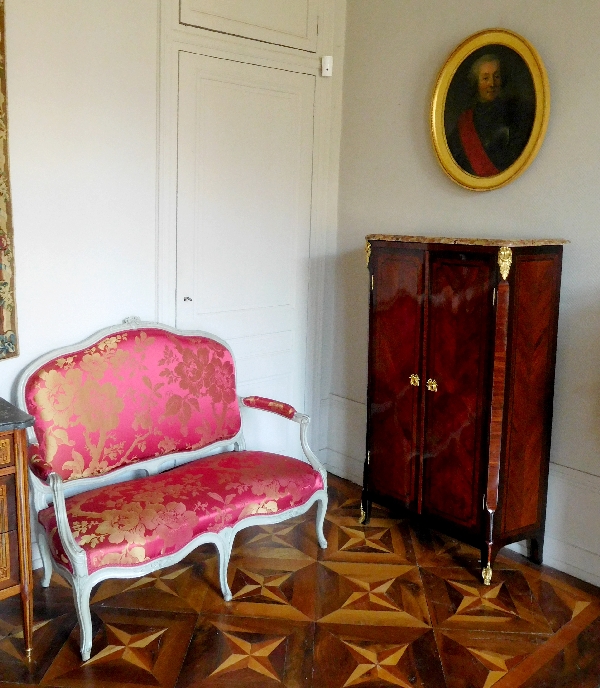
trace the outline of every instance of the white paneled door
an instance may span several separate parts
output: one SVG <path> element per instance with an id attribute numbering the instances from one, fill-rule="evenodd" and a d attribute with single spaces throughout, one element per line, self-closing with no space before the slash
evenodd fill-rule
<path id="1" fill-rule="evenodd" d="M 318 27 L 318 0 L 180 0 L 180 19 L 183 24 L 244 37 L 312 52 L 316 52 Z"/>
<path id="2" fill-rule="evenodd" d="M 238 386 L 241 394 L 259 394 L 291 403 L 300 410 L 304 410 L 305 394 L 313 136 L 314 76 L 189 53 L 180 53 L 179 80 L 177 228 L 177 327 L 210 331 L 227 340 L 233 348 L 238 368 Z M 297 426 L 269 414 L 246 413 L 248 445 L 296 454 Z"/>

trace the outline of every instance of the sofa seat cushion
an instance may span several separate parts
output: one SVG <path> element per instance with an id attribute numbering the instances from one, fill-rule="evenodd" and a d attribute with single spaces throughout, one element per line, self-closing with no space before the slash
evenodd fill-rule
<path id="1" fill-rule="evenodd" d="M 249 516 L 270 515 L 304 504 L 323 484 L 321 475 L 308 464 L 286 456 L 256 451 L 225 452 L 198 460 L 154 476 L 145 477 L 96 489 L 68 498 L 66 504 L 69 522 L 76 541 L 86 554 L 89 573 L 110 566 L 136 566 L 178 551 L 197 536 L 207 532 L 217 532 Z M 38 520 L 48 534 L 53 557 L 72 572 L 71 566 L 59 538 L 54 508 L 50 507 L 39 512 Z"/>

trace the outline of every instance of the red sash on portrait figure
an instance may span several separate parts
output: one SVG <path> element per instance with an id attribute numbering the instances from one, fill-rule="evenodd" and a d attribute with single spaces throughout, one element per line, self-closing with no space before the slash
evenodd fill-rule
<path id="1" fill-rule="evenodd" d="M 487 155 L 475 128 L 473 117 L 473 109 L 468 109 L 461 114 L 458 121 L 458 130 L 463 148 L 475 175 L 482 177 L 487 177 L 495 175 L 499 173 L 499 171 Z"/>

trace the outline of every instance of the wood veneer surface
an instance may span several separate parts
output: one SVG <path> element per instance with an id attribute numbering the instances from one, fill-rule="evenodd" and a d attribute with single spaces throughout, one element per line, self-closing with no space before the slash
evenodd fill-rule
<path id="1" fill-rule="evenodd" d="M 417 429 L 419 408 L 419 386 L 412 386 L 409 379 L 421 371 L 422 317 L 424 284 L 423 251 L 408 251 L 401 254 L 382 252 L 373 259 L 379 262 L 373 289 L 373 305 L 371 317 L 371 329 L 373 340 L 369 385 L 372 410 L 369 429 L 371 450 L 370 462 L 373 486 L 382 493 L 397 498 L 408 506 L 415 501 L 419 446 Z M 401 337 L 399 331 L 398 323 L 402 323 Z"/>
<path id="2" fill-rule="evenodd" d="M 545 567 L 536 567 L 515 554 L 497 557 L 491 587 L 481 585 L 478 550 L 405 520 L 396 519 L 374 504 L 369 526 L 358 526 L 360 487 L 331 475 L 326 531 L 329 547 L 320 551 L 314 534 L 314 511 L 293 521 L 273 526 L 245 530 L 236 539 L 228 576 L 234 599 L 226 604 L 220 594 L 214 548 L 204 546 L 173 567 L 139 579 L 104 581 L 92 594 L 94 640 L 91 661 L 80 663 L 77 626 L 70 588 L 56 576 L 48 590 L 42 590 L 36 572 L 34 644 L 31 663 L 24 658 L 18 597 L 0 601 L 0 686 L 55 686 L 97 688 L 156 686 L 171 688 L 211 687 L 260 688 L 272 686 L 320 688 L 410 686 L 429 688 L 597 688 L 600 682 L 600 590 Z"/>
<path id="3" fill-rule="evenodd" d="M 467 528 L 478 528 L 482 511 L 479 497 L 483 464 L 481 458 L 482 446 L 489 421 L 486 402 L 489 370 L 492 317 L 491 290 L 495 267 L 493 255 L 449 254 L 438 252 L 431 257 L 431 283 L 427 361 L 425 367 L 427 377 L 437 381 L 437 392 L 425 391 L 424 462 L 424 511 Z"/>
<path id="4" fill-rule="evenodd" d="M 515 262 L 514 297 L 515 305 L 513 309 L 511 335 L 515 343 L 510 367 L 513 384 L 508 406 L 506 433 L 506 479 L 502 529 L 503 535 L 541 525 L 540 506 L 545 506 L 545 500 L 540 500 L 540 495 L 544 495 L 548 469 L 546 459 L 550 440 L 556 343 L 556 325 L 557 300 L 560 283 L 560 255 L 519 255 Z"/>

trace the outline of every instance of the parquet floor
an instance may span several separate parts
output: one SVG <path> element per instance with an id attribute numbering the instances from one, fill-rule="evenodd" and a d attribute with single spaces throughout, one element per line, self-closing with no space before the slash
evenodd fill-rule
<path id="1" fill-rule="evenodd" d="M 449 538 L 417 528 L 375 507 L 370 525 L 361 528 L 357 522 L 360 491 L 357 486 L 332 476 L 326 530 L 328 550 L 318 550 L 314 528 L 314 511 L 294 521 L 271 527 L 249 529 L 238 536 L 229 570 L 234 601 L 225 604 L 219 591 L 214 548 L 202 547 L 178 565 L 135 581 L 106 581 L 93 592 L 92 603 L 95 636 L 91 659 L 82 665 L 78 650 L 78 632 L 70 589 L 55 576 L 49 590 L 42 589 L 36 576 L 34 652 L 30 664 L 23 660 L 18 598 L 0 602 L 0 686 L 32 685 L 77 687 L 260 688 L 273 686 L 325 688 L 401 686 L 405 688 L 598 688 L 600 684 L 600 591 L 548 568 L 532 566 L 516 555 L 498 557 L 491 587 L 481 585 L 476 551 Z"/>

